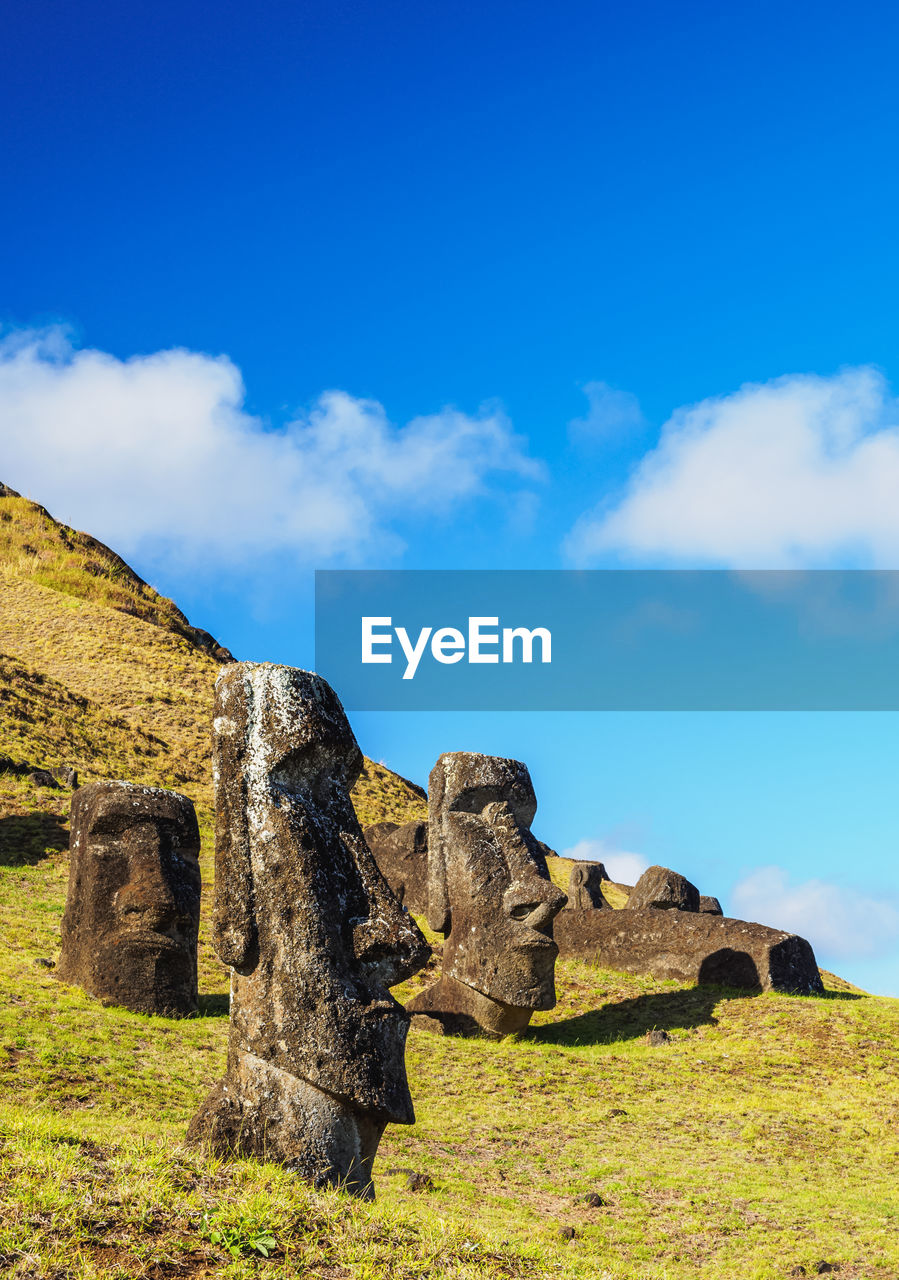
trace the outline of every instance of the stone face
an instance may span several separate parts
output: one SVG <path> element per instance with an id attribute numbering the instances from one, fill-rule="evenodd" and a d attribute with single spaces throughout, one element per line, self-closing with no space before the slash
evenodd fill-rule
<path id="1" fill-rule="evenodd" d="M 409 1011 L 423 1015 L 420 1025 L 427 1029 L 466 1032 L 480 1030 L 496 1037 L 523 1028 L 536 1010 L 555 1006 L 554 969 L 557 948 L 552 938 L 552 921 L 567 899 L 550 881 L 544 856 L 530 830 L 537 805 L 527 766 L 515 760 L 462 752 L 441 755 L 430 775 L 429 793 L 428 919 L 432 928 L 445 934 L 441 979 L 410 1002 Z"/>
<path id="2" fill-rule="evenodd" d="M 603 864 L 596 862 L 583 862 L 573 866 L 569 876 L 567 909 L 610 909 L 601 889 L 602 882 L 609 879 Z"/>
<path id="3" fill-rule="evenodd" d="M 700 895 L 698 889 L 681 875 L 667 868 L 652 865 L 639 879 L 628 900 L 627 910 L 641 910 L 649 908 L 662 909 L 675 909 L 694 912 L 699 910 Z"/>
<path id="4" fill-rule="evenodd" d="M 702 913 L 720 916 L 724 914 L 719 900 L 714 896 L 701 895 L 699 902 L 699 911 Z"/>
<path id="5" fill-rule="evenodd" d="M 421 934 L 380 873 L 358 825 L 349 793 L 362 768 L 362 756 L 338 698 L 325 681 L 313 673 L 270 664 L 234 663 L 223 670 L 215 686 L 214 773 L 216 792 L 216 891 L 212 938 L 219 956 L 233 971 L 227 1072 L 192 1120 L 188 1137 L 224 1155 L 248 1155 L 281 1163 L 315 1185 L 339 1184 L 360 1197 L 372 1198 L 371 1166 L 386 1123 L 415 1122 L 403 1059 L 409 1018 L 387 989 L 419 969 L 431 953 Z"/>
<path id="6" fill-rule="evenodd" d="M 364 836 L 382 874 L 402 904 L 416 914 L 426 914 L 428 903 L 428 823 L 412 821 L 401 826 L 390 822 L 374 824 L 365 829 Z"/>
<path id="7" fill-rule="evenodd" d="M 582 959 L 605 968 L 687 983 L 711 984 L 816 995 L 824 990 L 811 945 L 804 938 L 753 923 L 697 912 L 622 909 L 607 912 L 581 911 L 563 912 L 555 923 L 555 935 L 562 957 Z"/>
<path id="8" fill-rule="evenodd" d="M 175 792 L 118 781 L 89 783 L 73 793 L 71 805 L 70 872 L 66 907 L 62 922 L 62 950 L 55 976 L 66 983 L 81 986 L 92 995 L 138 1012 L 170 1016 L 185 1016 L 197 1012 L 197 941 L 200 911 L 199 833 L 193 803 Z"/>

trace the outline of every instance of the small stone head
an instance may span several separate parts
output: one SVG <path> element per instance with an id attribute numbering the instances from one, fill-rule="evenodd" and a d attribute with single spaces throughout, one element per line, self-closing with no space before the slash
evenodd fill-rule
<path id="1" fill-rule="evenodd" d="M 62 924 L 62 952 L 57 972 L 60 979 L 82 986 L 92 994 L 140 1012 L 177 1016 L 197 1012 L 197 941 L 200 911 L 199 831 L 192 801 L 175 792 L 118 781 L 90 783 L 76 791 L 72 797 L 70 875 L 66 908 Z"/>
<path id="2" fill-rule="evenodd" d="M 314 673 L 272 664 L 236 663 L 225 667 L 216 684 L 214 759 L 217 807 L 214 941 L 221 960 L 233 967 L 231 1045 L 387 1121 L 410 1122 L 414 1117 L 405 1073 L 404 1048 L 409 1018 L 387 989 L 419 969 L 430 952 L 424 939 L 379 872 L 361 832 L 349 795 L 364 761 L 339 700 L 328 684 Z"/>
<path id="3" fill-rule="evenodd" d="M 568 887 L 568 909 L 603 909 L 608 906 L 602 892 L 602 882 L 608 879 L 603 863 L 594 862 L 578 862 L 573 865 L 570 872 Z"/>
<path id="4" fill-rule="evenodd" d="M 500 1003 L 523 1009 L 549 1009 L 555 1006 L 554 970 L 557 948 L 552 938 L 552 921 L 567 899 L 551 882 L 544 857 L 529 829 L 536 811 L 536 797 L 526 765 L 514 760 L 463 752 L 442 754 L 432 771 L 429 786 L 429 920 L 432 928 L 446 934 L 442 972 Z"/>

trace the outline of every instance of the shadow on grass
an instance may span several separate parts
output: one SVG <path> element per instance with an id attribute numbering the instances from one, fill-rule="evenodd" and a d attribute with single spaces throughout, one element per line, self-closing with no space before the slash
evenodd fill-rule
<path id="1" fill-rule="evenodd" d="M 704 985 L 645 995 L 607 1004 L 595 1010 L 555 1023 L 528 1028 L 521 1036 L 545 1044 L 580 1045 L 610 1044 L 621 1041 L 642 1038 L 650 1030 L 690 1029 L 702 1025 L 715 1025 L 714 1008 L 721 1000 L 751 999 L 762 993 L 760 988 L 749 989 L 717 985 Z M 838 991 L 826 991 L 816 996 L 803 998 L 833 1000 L 856 1000 L 866 998 L 861 994 Z"/>
<path id="2" fill-rule="evenodd" d="M 523 1036 L 547 1044 L 586 1045 L 606 1044 L 642 1037 L 649 1031 L 693 1028 L 702 1025 L 715 1025 L 714 1008 L 722 998 L 753 998 L 759 992 L 726 987 L 701 986 L 645 995 L 608 1004 L 584 1014 L 555 1023 L 530 1028 Z"/>
<path id="3" fill-rule="evenodd" d="M 69 833 L 65 820 L 53 814 L 35 813 L 0 816 L 0 866 L 35 866 L 51 853 L 69 849 Z"/>
<path id="4" fill-rule="evenodd" d="M 198 998 L 198 1017 L 227 1017 L 229 1013 L 229 996 L 226 992 L 216 994 L 201 994 Z"/>

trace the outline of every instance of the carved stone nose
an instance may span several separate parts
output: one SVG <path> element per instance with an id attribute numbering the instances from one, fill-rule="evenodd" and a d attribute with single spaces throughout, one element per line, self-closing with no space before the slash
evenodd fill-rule
<path id="1" fill-rule="evenodd" d="M 170 928 L 174 923 L 177 915 L 176 899 L 162 868 L 162 842 L 157 827 L 149 823 L 131 832 L 134 849 L 129 858 L 129 879 L 117 895 L 119 912 L 125 915 L 138 917 L 150 927 L 158 930 Z"/>
<path id="2" fill-rule="evenodd" d="M 530 927 L 542 932 L 546 931 L 554 918 L 566 903 L 568 897 L 550 881 L 534 876 L 514 884 L 506 891 L 503 901 L 504 911 L 510 918 L 525 922 Z"/>

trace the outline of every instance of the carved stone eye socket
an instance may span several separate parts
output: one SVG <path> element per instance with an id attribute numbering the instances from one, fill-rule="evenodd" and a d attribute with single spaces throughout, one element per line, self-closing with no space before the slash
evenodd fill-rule
<path id="1" fill-rule="evenodd" d="M 512 907 L 508 914 L 512 919 L 519 920 L 523 920 L 529 917 L 536 908 L 538 904 L 534 903 L 531 904 L 523 903 Z"/>
<path id="2" fill-rule="evenodd" d="M 480 814 L 491 804 L 500 803 L 507 798 L 497 788 L 488 786 L 468 788 L 456 796 L 450 806 L 452 811 Z"/>
<path id="3" fill-rule="evenodd" d="M 276 785 L 291 789 L 316 789 L 325 774 L 331 761 L 324 751 L 315 743 L 309 743 L 291 750 L 271 771 L 271 781 Z"/>
<path id="4" fill-rule="evenodd" d="M 521 789 L 486 785 L 469 788 L 461 792 L 454 798 L 449 806 L 450 811 L 470 813 L 480 815 L 492 805 L 506 805 L 519 825 L 529 827 L 536 809 L 536 802 L 532 795 Z"/>

